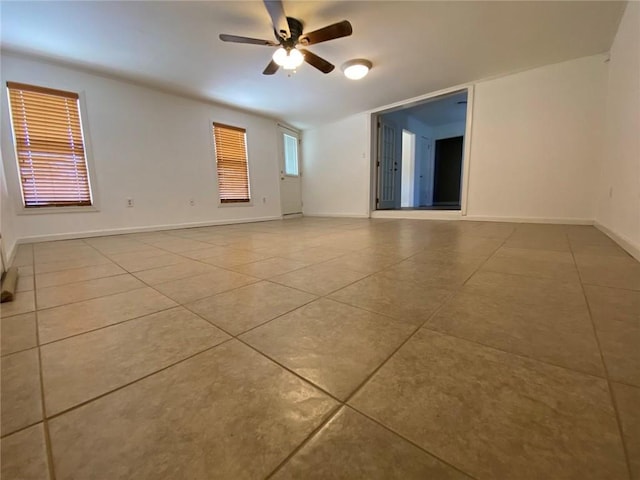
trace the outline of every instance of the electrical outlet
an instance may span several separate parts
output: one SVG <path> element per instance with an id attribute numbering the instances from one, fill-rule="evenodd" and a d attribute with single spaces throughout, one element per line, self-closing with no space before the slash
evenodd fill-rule
<path id="1" fill-rule="evenodd" d="M 613 196 L 613 187 L 610 187 L 609 192 L 609 198 L 612 198 Z"/>
<path id="2" fill-rule="evenodd" d="M 262 200 L 263 204 L 266 203 L 267 199 L 266 197 L 262 197 Z"/>
<path id="3" fill-rule="evenodd" d="M 126 201 L 126 206 L 128 207 L 132 207 L 134 206 L 134 202 L 132 198 L 127 198 Z"/>
<path id="4" fill-rule="evenodd" d="M 194 199 L 190 199 L 189 201 L 189 205 L 191 206 L 195 206 L 195 201 Z"/>

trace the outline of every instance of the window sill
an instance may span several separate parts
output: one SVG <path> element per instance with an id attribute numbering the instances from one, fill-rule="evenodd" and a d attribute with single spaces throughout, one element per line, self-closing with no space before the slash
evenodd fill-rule
<path id="1" fill-rule="evenodd" d="M 69 213 L 87 213 L 98 212 L 100 211 L 94 204 L 93 206 L 61 207 L 41 207 L 29 208 L 23 207 L 18 210 L 17 215 L 42 215 L 46 214 Z"/>

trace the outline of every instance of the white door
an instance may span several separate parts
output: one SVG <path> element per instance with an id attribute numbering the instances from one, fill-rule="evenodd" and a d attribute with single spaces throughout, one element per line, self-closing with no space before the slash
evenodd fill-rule
<path id="1" fill-rule="evenodd" d="M 279 143 L 280 147 L 280 190 L 282 214 L 287 215 L 302 213 L 301 186 L 301 175 L 299 157 L 300 136 L 296 131 L 281 127 Z"/>
<path id="2" fill-rule="evenodd" d="M 378 172 L 378 188 L 377 209 L 391 209 L 395 208 L 396 174 L 398 168 L 397 147 L 396 149 L 397 135 L 395 125 L 386 120 L 379 119 L 378 127 L 378 158 L 377 162 Z"/>

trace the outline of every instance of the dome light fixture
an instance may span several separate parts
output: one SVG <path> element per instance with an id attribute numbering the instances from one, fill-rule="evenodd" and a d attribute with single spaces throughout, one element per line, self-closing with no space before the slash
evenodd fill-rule
<path id="1" fill-rule="evenodd" d="M 364 59 L 355 59 L 347 62 L 342 65 L 342 70 L 345 76 L 349 79 L 354 80 L 358 80 L 364 78 L 372 67 L 372 63 L 368 60 Z"/>
<path id="2" fill-rule="evenodd" d="M 286 70 L 294 70 L 302 64 L 304 60 L 304 55 L 300 51 L 295 48 L 292 48 L 288 50 L 280 46 L 273 55 L 273 61 L 277 64 L 282 67 Z"/>

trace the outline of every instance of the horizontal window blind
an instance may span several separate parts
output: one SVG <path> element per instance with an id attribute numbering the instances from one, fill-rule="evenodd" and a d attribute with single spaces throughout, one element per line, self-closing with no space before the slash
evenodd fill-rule
<path id="1" fill-rule="evenodd" d="M 92 204 L 78 101 L 79 97 L 76 93 L 62 91 L 11 82 L 7 82 L 15 146 L 25 207 L 76 206 L 83 206 Z"/>
<path id="2" fill-rule="evenodd" d="M 233 203 L 250 202 L 250 197 L 246 143 L 246 131 L 241 128 L 215 123 L 213 123 L 213 130 L 217 167 L 217 171 L 220 201 L 224 203 Z"/>

